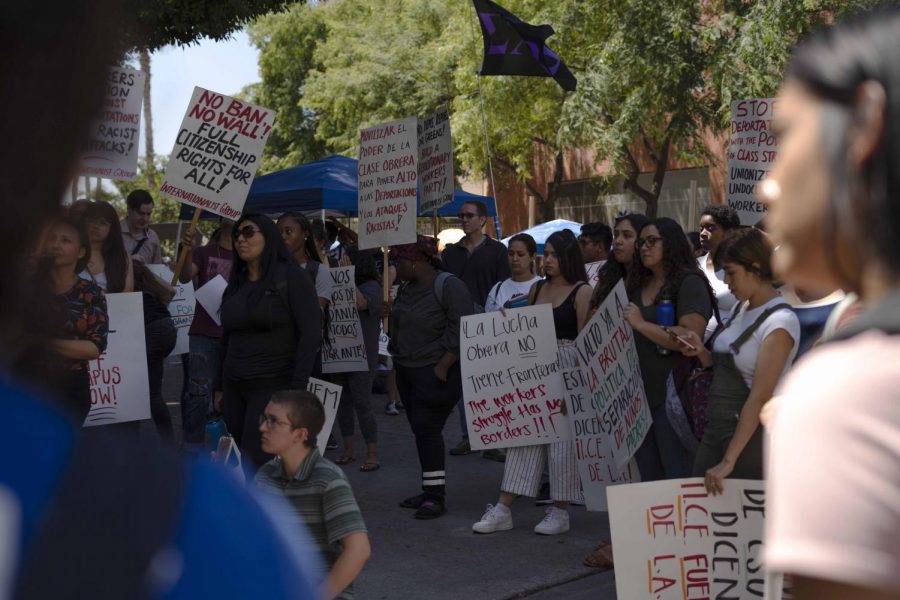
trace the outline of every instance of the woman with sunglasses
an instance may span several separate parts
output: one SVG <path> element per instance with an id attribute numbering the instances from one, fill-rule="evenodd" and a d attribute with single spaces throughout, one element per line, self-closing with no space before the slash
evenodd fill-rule
<path id="1" fill-rule="evenodd" d="M 900 7 L 886 3 L 884 7 L 821 30 L 796 49 L 779 94 L 772 125 L 778 140 L 778 156 L 759 188 L 760 199 L 768 204 L 767 225 L 778 249 L 773 256 L 777 274 L 794 286 L 808 290 L 841 289 L 859 294 L 867 309 L 833 340 L 807 353 L 790 372 L 769 406 L 765 538 L 764 561 L 769 572 L 790 574 L 796 600 L 879 600 L 900 597 L 900 404 L 897 394 L 900 366 L 900 203 Z"/>
<path id="2" fill-rule="evenodd" d="M 626 281 L 626 286 L 630 302 L 625 308 L 625 318 L 633 328 L 643 383 L 653 422 L 642 445 L 635 454 L 642 481 L 688 477 L 692 471 L 694 457 L 680 440 L 666 413 L 666 388 L 673 364 L 672 352 L 681 352 L 681 345 L 657 321 L 660 304 L 667 301 L 674 312 L 674 324 L 694 332 L 702 339 L 713 310 L 713 293 L 706 278 L 697 265 L 683 230 L 674 220 L 664 217 L 649 221 L 640 229 L 636 244 L 636 253 Z"/>
<path id="3" fill-rule="evenodd" d="M 551 505 L 547 509 L 543 518 L 534 528 L 535 533 L 543 535 L 556 535 L 569 531 L 568 503 L 581 499 L 582 495 L 575 458 L 574 442 L 569 441 L 550 444 L 508 448 L 499 498 L 495 505 L 489 505 L 479 521 L 472 526 L 473 532 L 485 534 L 512 529 L 513 525 L 510 507 L 517 496 L 538 497 L 544 465 L 548 463 Z M 550 235 L 544 245 L 544 267 L 545 279 L 535 283 L 529 294 L 529 304 L 551 304 L 561 367 L 565 368 L 577 365 L 577 352 L 573 342 L 588 320 L 591 292 L 578 241 L 570 230 L 564 229 Z"/>
<path id="4" fill-rule="evenodd" d="M 243 215 L 233 230 L 234 259 L 228 285 L 224 293 L 220 312 L 223 329 L 223 410 L 226 426 L 252 467 L 259 467 L 272 457 L 262 451 L 258 424 L 265 407 L 274 392 L 289 389 L 306 389 L 321 343 L 321 313 L 312 279 L 296 263 L 285 245 L 274 222 L 263 214 Z"/>
<path id="5" fill-rule="evenodd" d="M 117 213 L 110 203 L 103 201 L 98 201 L 90 204 L 84 209 L 83 218 L 91 243 L 90 261 L 79 276 L 94 282 L 106 293 L 134 292 L 134 278 L 132 264 L 125 248 Z"/>

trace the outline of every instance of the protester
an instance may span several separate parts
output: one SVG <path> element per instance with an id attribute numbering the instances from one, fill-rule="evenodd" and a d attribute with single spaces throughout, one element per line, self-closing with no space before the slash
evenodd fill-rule
<path id="1" fill-rule="evenodd" d="M 900 415 L 896 388 L 900 377 L 900 289 L 900 221 L 897 210 L 900 164 L 900 72 L 896 58 L 900 52 L 900 8 L 892 4 L 819 31 L 796 49 L 778 98 L 772 127 L 779 137 L 779 154 L 760 189 L 760 200 L 767 202 L 769 231 L 781 248 L 775 254 L 776 270 L 788 283 L 805 290 L 845 290 L 859 295 L 867 310 L 837 335 L 837 339 L 809 352 L 789 374 L 773 403 L 767 464 L 765 564 L 770 573 L 790 574 L 796 600 L 852 598 L 858 600 L 896 598 L 900 593 L 899 521 L 896 508 L 900 499 Z"/>
<path id="2" fill-rule="evenodd" d="M 305 389 L 321 344 L 321 315 L 312 281 L 296 264 L 287 249 L 274 222 L 266 216 L 252 213 L 242 216 L 232 233 L 235 252 L 230 279 L 224 294 L 220 313 L 224 332 L 223 345 L 223 411 L 227 428 L 251 465 L 259 467 L 272 457 L 261 450 L 258 421 L 273 392 L 289 389 Z"/>
<path id="3" fill-rule="evenodd" d="M 700 233 L 697 231 L 692 231 L 687 233 L 687 235 L 692 251 L 693 256 L 698 259 L 698 263 L 700 258 L 706 254 L 706 253 L 702 247 L 700 241 Z"/>
<path id="4" fill-rule="evenodd" d="M 736 301 L 724 281 L 724 274 L 720 265 L 715 265 L 713 259 L 716 248 L 727 232 L 740 227 L 740 218 L 735 210 L 725 204 L 711 204 L 705 208 L 701 214 L 699 226 L 700 230 L 700 246 L 706 253 L 696 260 L 698 265 L 707 278 L 715 294 L 719 314 L 723 315 L 732 309 Z M 716 329 L 718 322 L 715 318 L 710 318 L 707 325 L 706 334 L 707 339 Z"/>
<path id="5" fill-rule="evenodd" d="M 771 397 L 779 381 L 790 367 L 799 347 L 800 325 L 798 318 L 773 286 L 771 263 L 772 248 L 761 232 L 752 228 L 731 230 L 719 244 L 713 260 L 724 269 L 726 285 L 738 301 L 732 311 L 706 344 L 691 330 L 678 327 L 670 328 L 685 341 L 678 340 L 685 356 L 698 356 L 703 367 L 712 369 L 712 380 L 708 396 L 707 423 L 694 463 L 693 476 L 704 477 L 707 490 L 713 494 L 722 493 L 724 478 L 763 479 L 763 433 L 760 424 L 760 412 Z"/>
<path id="6" fill-rule="evenodd" d="M 330 254 L 330 248 L 335 242 L 337 233 L 335 228 L 327 228 L 324 221 L 319 218 L 315 218 L 310 221 L 311 230 L 315 243 L 317 251 L 318 259 L 322 264 L 331 268 L 338 266 L 337 262 Z"/>
<path id="7" fill-rule="evenodd" d="M 154 201 L 151 195 L 145 190 L 138 189 L 131 192 L 126 198 L 127 212 L 127 218 L 121 221 L 121 233 L 127 253 L 134 258 L 148 264 L 162 264 L 159 237 L 149 226 L 154 208 Z"/>
<path id="8" fill-rule="evenodd" d="M 420 236 L 415 243 L 396 246 L 391 251 L 396 261 L 397 276 L 403 282 L 394 301 L 383 308 L 383 316 L 390 315 L 390 350 L 393 357 L 397 387 L 415 438 L 422 475 L 422 493 L 401 501 L 400 507 L 416 509 L 415 518 L 432 519 L 446 514 L 445 493 L 445 466 L 443 426 L 462 393 L 459 357 L 460 335 L 460 318 L 474 312 L 473 300 L 465 284 L 455 276 L 439 270 L 440 266 L 435 239 Z"/>
<path id="9" fill-rule="evenodd" d="M 554 505 L 547 508 L 544 518 L 534 527 L 535 533 L 545 535 L 561 534 L 569 530 L 568 503 L 580 499 L 581 493 L 573 441 L 566 441 L 549 444 L 508 448 L 500 494 L 496 505 L 488 505 L 481 519 L 471 527 L 475 533 L 490 533 L 512 529 L 513 525 L 510 507 L 517 496 L 537 497 L 545 463 L 549 463 L 550 493 Z M 588 319 L 591 289 L 586 283 L 586 275 L 578 241 L 570 230 L 561 230 L 550 235 L 544 245 L 544 270 L 546 279 L 535 283 L 529 295 L 530 304 L 549 304 L 553 306 L 553 317 L 560 354 L 560 362 L 574 366 L 577 362 L 574 340 Z"/>
<path id="10" fill-rule="evenodd" d="M 311 393 L 304 390 L 289 390 L 275 393 L 260 416 L 259 423 L 263 451 L 276 456 L 259 470 L 255 478 L 256 485 L 265 493 L 285 497 L 291 505 L 298 521 L 307 527 L 329 569 L 321 590 L 324 597 L 348 600 L 354 597 L 353 582 L 369 559 L 371 551 L 367 530 L 349 483 L 340 468 L 321 456 L 316 446 L 316 440 L 324 425 L 325 415 L 321 402 Z"/>
<path id="11" fill-rule="evenodd" d="M 90 200 L 82 198 L 74 201 L 68 208 L 68 217 L 79 222 L 83 220 L 83 216 L 85 211 L 93 202 Z"/>
<path id="12" fill-rule="evenodd" d="M 121 230 L 117 226 L 118 216 L 112 205 L 104 201 L 91 203 L 84 211 L 84 221 L 91 243 L 90 259 L 80 276 L 94 282 L 106 293 L 132 292 L 134 288 L 134 279 L 132 263 L 124 247 Z"/>
<path id="13" fill-rule="evenodd" d="M 642 481 L 653 481 L 665 478 L 687 477 L 691 473 L 694 459 L 690 452 L 679 439 L 666 413 L 666 386 L 672 370 L 672 351 L 680 351 L 680 345 L 657 322 L 660 304 L 667 301 L 673 305 L 675 324 L 703 336 L 712 312 L 712 290 L 693 259 L 684 230 L 670 218 L 658 218 L 650 221 L 641 228 L 636 243 L 637 252 L 626 283 L 630 303 L 625 307 L 625 317 L 633 329 L 643 383 L 653 422 L 645 439 L 635 455 Z"/>
<path id="14" fill-rule="evenodd" d="M 592 288 L 596 286 L 600 269 L 606 263 L 613 239 L 612 229 L 604 223 L 596 222 L 581 225 L 581 234 L 578 238 L 588 278 L 588 282 Z"/>
<path id="15" fill-rule="evenodd" d="M 161 280 L 140 261 L 134 258 L 135 291 L 142 292 L 145 341 L 148 371 L 151 416 L 161 436 L 170 442 L 174 439 L 171 416 L 162 394 L 162 384 L 164 372 L 164 362 L 176 345 L 178 333 L 167 307 L 175 295 L 175 290 L 166 282 Z"/>
<path id="16" fill-rule="evenodd" d="M 211 404 L 216 410 L 220 410 L 222 390 L 221 368 L 223 356 L 222 351 L 223 328 L 198 301 L 195 305 L 194 317 L 189 330 L 189 381 L 187 393 L 183 394 L 181 408 L 183 440 L 186 445 L 195 446 L 204 442 L 206 416 Z M 195 281 L 195 289 L 199 289 L 218 276 L 229 280 L 233 261 L 232 221 L 222 218 L 219 223 L 217 238 L 204 246 L 194 247 L 194 231 L 187 230 L 182 237 L 182 245 L 192 250 L 190 260 L 185 263 L 178 279 L 183 283 Z"/>
<path id="17" fill-rule="evenodd" d="M 377 451 L 377 425 L 371 404 L 372 386 L 378 364 L 378 355 L 382 298 L 382 292 L 376 263 L 371 253 L 358 251 L 354 248 L 346 251 L 341 258 L 341 266 L 348 266 L 353 256 L 356 291 L 356 304 L 369 367 L 365 370 L 333 375 L 333 381 L 342 387 L 342 398 L 339 405 L 337 417 L 343 441 L 343 454 L 334 462 L 347 465 L 355 459 L 353 447 L 354 423 L 354 411 L 367 447 L 367 458 L 360 468 L 364 473 L 380 469 Z"/>
<path id="18" fill-rule="evenodd" d="M 490 291 L 487 297 L 485 307 L 486 312 L 498 311 L 502 308 L 510 308 L 527 305 L 528 295 L 534 283 L 540 280 L 539 276 L 535 275 L 535 261 L 537 250 L 536 242 L 530 235 L 522 233 L 510 237 L 507 253 L 509 268 L 511 274 L 509 278 L 497 283 Z"/>
<path id="19" fill-rule="evenodd" d="M 309 220 L 304 214 L 293 212 L 283 213 L 277 222 L 278 229 L 288 249 L 300 267 L 306 270 L 314 282 L 320 305 L 323 310 L 331 303 L 332 289 L 332 281 L 327 268 L 319 260 L 319 253 Z"/>
<path id="20" fill-rule="evenodd" d="M 458 216 L 465 236 L 457 243 L 447 245 L 441 255 L 444 268 L 465 283 L 475 303 L 482 307 L 486 305 L 488 293 L 497 283 L 508 278 L 510 274 L 507 258 L 507 248 L 500 242 L 485 235 L 484 230 L 487 220 L 487 207 L 482 201 L 470 201 L 464 203 Z M 465 455 L 471 453 L 465 421 L 463 404 L 461 397 L 458 403 L 459 421 L 461 433 L 461 441 L 450 451 L 451 455 Z"/>
<path id="21" fill-rule="evenodd" d="M 619 282 L 626 280 L 628 273 L 635 262 L 636 241 L 639 232 L 648 221 L 645 215 L 638 213 L 632 213 L 618 217 L 615 222 L 613 248 L 613 260 L 607 261 L 598 273 L 598 280 L 593 292 L 591 302 L 591 311 L 595 311 L 612 291 Z"/>

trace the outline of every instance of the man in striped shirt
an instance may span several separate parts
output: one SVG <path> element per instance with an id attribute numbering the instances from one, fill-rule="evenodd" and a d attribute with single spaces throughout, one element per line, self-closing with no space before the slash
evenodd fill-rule
<path id="1" fill-rule="evenodd" d="M 290 390 L 277 393 L 272 397 L 260 419 L 263 451 L 277 456 L 258 471 L 255 481 L 262 491 L 286 498 L 317 544 L 329 568 L 329 573 L 323 585 L 323 592 L 326 598 L 352 599 L 353 595 L 352 583 L 370 557 L 370 546 L 366 528 L 351 488 L 342 470 L 330 461 L 322 457 L 316 447 L 316 437 L 321 432 L 325 419 L 324 409 L 315 395 L 306 391 Z"/>

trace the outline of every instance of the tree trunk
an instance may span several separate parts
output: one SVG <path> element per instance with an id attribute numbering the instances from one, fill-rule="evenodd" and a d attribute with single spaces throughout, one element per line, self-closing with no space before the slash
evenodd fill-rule
<path id="1" fill-rule="evenodd" d="M 555 207 L 556 201 L 559 196 L 559 190 L 564 174 L 564 158 L 563 151 L 559 150 L 556 155 L 555 160 L 555 169 L 553 181 L 549 184 L 547 197 L 542 204 L 542 217 L 545 222 L 555 219 Z"/>
<path id="2" fill-rule="evenodd" d="M 150 53 L 146 48 L 140 49 L 139 58 L 140 69 L 145 73 L 145 84 L 143 102 L 143 110 L 145 129 L 145 158 L 147 166 L 147 178 L 148 184 L 151 189 L 155 190 L 157 186 L 155 166 L 155 156 L 153 140 L 153 128 L 151 98 L 151 78 Z"/>
<path id="3" fill-rule="evenodd" d="M 658 215 L 659 198 L 666 173 L 667 164 L 671 146 L 671 138 L 667 135 L 661 146 L 660 152 L 656 155 L 649 147 L 655 166 L 652 185 L 650 191 L 638 184 L 638 177 L 640 173 L 639 167 L 630 149 L 625 145 L 624 151 L 629 164 L 628 175 L 624 184 L 625 189 L 635 194 L 646 203 L 646 214 L 648 218 L 655 219 Z"/>

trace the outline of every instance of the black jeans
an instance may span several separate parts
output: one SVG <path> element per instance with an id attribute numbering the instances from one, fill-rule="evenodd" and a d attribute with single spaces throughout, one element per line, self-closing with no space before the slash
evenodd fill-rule
<path id="1" fill-rule="evenodd" d="M 145 325 L 145 336 L 150 399 L 151 416 L 161 436 L 165 439 L 173 440 L 173 430 L 171 416 L 162 395 L 162 384 L 165 359 L 174 348 L 177 340 L 177 331 L 171 318 L 162 318 Z"/>
<path id="2" fill-rule="evenodd" d="M 61 389 L 61 404 L 64 408 L 76 422 L 78 427 L 82 426 L 92 406 L 92 399 L 91 384 L 87 369 L 70 370 L 64 374 Z"/>
<path id="3" fill-rule="evenodd" d="M 406 415 L 415 436 L 417 449 L 422 475 L 422 487 L 426 496 L 432 499 L 443 501 L 445 493 L 445 451 L 442 431 L 447 419 L 462 394 L 460 366 L 458 361 L 449 369 L 446 383 L 440 381 L 434 373 L 434 365 L 419 367 L 406 367 L 395 363 L 396 379 L 398 392 L 406 410 Z"/>
<path id="4" fill-rule="evenodd" d="M 223 378 L 223 395 L 222 399 L 224 420 L 228 431 L 241 451 L 246 473 L 251 474 L 274 456 L 261 451 L 261 434 L 259 430 L 259 419 L 274 392 L 290 389 L 291 375 L 267 378 L 259 378 L 236 381 L 228 378 L 226 374 Z"/>

